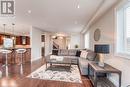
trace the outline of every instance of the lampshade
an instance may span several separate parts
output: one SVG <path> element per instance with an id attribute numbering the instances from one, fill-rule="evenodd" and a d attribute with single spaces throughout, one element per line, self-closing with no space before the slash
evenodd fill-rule
<path id="1" fill-rule="evenodd" d="M 95 45 L 94 47 L 95 53 L 99 53 L 108 54 L 109 52 L 109 45 L 107 44 L 98 44 L 100 45 Z"/>

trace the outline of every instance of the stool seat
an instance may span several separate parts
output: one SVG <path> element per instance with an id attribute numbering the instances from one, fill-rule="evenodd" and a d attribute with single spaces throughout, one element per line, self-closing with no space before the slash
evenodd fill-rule
<path id="1" fill-rule="evenodd" d="M 26 51 L 26 49 L 18 49 L 15 51 L 19 54 L 21 54 L 20 63 L 21 66 L 23 63 L 23 56 Z"/>
<path id="2" fill-rule="evenodd" d="M 25 53 L 26 51 L 26 49 L 17 49 L 16 52 L 19 53 Z"/>
<path id="3" fill-rule="evenodd" d="M 0 53 L 7 54 L 13 52 L 11 50 L 1 49 L 0 48 Z"/>
<path id="4" fill-rule="evenodd" d="M 6 58 L 5 65 L 2 66 L 5 66 L 6 71 L 5 74 L 8 78 L 8 54 L 12 52 L 11 50 L 4 49 L 0 49 L 0 53 L 6 54 L 5 55 L 5 60 Z M 1 71 L 0 73 L 1 75 Z"/>

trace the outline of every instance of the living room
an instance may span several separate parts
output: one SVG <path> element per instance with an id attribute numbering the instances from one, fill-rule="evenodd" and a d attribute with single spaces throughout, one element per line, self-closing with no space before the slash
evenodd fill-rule
<path id="1" fill-rule="evenodd" d="M 28 0 L 29 1 L 23 0 L 15 1 L 11 0 L 14 2 L 1 2 L 1 9 L 2 9 L 2 3 L 13 3 L 14 8 L 13 13 L 7 13 L 12 10 L 6 12 L 6 10 L 0 10 L 0 47 L 0 87 L 130 87 L 130 76 L 129 74 L 130 70 L 129 66 L 130 58 L 130 30 L 129 26 L 130 22 L 130 2 L 127 0 L 97 0 L 99 1 L 91 0 L 72 0 L 68 1 L 64 0 L 55 0 L 57 1 L 45 0 L 34 1 Z"/>

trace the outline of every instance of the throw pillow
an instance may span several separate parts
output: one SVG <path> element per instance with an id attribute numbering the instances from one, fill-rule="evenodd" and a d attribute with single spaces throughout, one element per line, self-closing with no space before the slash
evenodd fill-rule
<path id="1" fill-rule="evenodd" d="M 68 55 L 71 56 L 75 56 L 77 51 L 74 49 L 69 49 L 68 51 Z"/>
<path id="2" fill-rule="evenodd" d="M 52 50 L 52 55 L 58 55 L 58 50 Z"/>
<path id="3" fill-rule="evenodd" d="M 60 49 L 60 56 L 67 56 L 68 54 L 68 50 L 66 49 Z"/>
<path id="4" fill-rule="evenodd" d="M 94 61 L 96 57 L 96 53 L 92 52 L 94 51 L 89 51 L 87 57 L 88 60 L 93 61 Z"/>
<path id="5" fill-rule="evenodd" d="M 77 50 L 76 55 L 78 57 L 80 57 L 81 51 Z"/>
<path id="6" fill-rule="evenodd" d="M 85 58 L 86 60 L 88 52 L 86 51 L 81 51 L 81 53 L 80 57 Z"/>

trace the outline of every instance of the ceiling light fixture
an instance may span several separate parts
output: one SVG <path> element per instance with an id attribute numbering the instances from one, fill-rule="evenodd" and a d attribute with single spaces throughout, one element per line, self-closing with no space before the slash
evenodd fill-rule
<path id="1" fill-rule="evenodd" d="M 80 7 L 80 0 L 75 0 L 75 5 L 78 10 Z"/>
<path id="2" fill-rule="evenodd" d="M 13 22 L 12 25 L 13 29 L 12 27 L 13 31 L 12 32 L 12 38 L 14 41 L 15 37 L 14 32 L 14 28 L 15 24 Z"/>
<path id="3" fill-rule="evenodd" d="M 79 9 L 80 7 L 78 4 L 77 8 Z"/>
<path id="4" fill-rule="evenodd" d="M 32 11 L 30 10 L 28 10 L 29 15 Z"/>
<path id="5" fill-rule="evenodd" d="M 6 24 L 3 24 L 4 30 L 4 35 L 3 39 L 5 39 L 5 28 Z"/>

